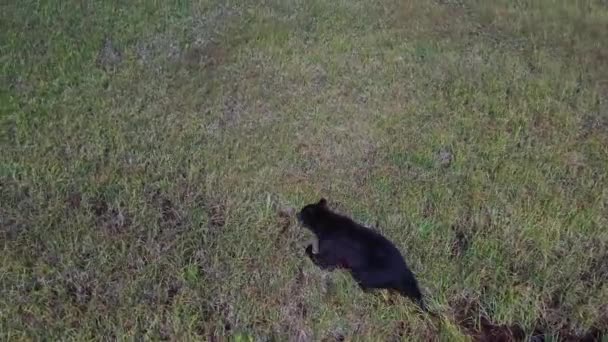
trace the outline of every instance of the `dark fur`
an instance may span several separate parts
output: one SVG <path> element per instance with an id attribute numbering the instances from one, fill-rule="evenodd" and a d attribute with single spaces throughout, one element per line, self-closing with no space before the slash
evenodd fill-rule
<path id="1" fill-rule="evenodd" d="M 378 233 L 357 223 L 345 216 L 334 213 L 328 207 L 325 199 L 321 199 L 318 203 L 306 205 L 297 215 L 301 224 L 312 231 L 318 239 L 318 253 L 314 254 L 312 245 L 307 246 L 306 253 L 313 262 L 322 269 L 332 270 L 336 268 L 348 269 L 361 288 L 365 291 L 372 289 L 390 289 L 398 291 L 402 295 L 410 298 L 422 308 L 425 309 L 421 293 L 414 275 L 407 266 L 402 255 L 393 243 Z"/>

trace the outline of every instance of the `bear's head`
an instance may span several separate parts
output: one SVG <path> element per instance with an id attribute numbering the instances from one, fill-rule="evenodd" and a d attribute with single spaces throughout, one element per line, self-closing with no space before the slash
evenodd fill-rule
<path id="1" fill-rule="evenodd" d="M 300 223 L 304 226 L 311 229 L 315 228 L 321 219 L 328 211 L 327 201 L 325 198 L 321 198 L 319 202 L 307 205 L 302 208 L 300 212 L 297 213 L 297 218 Z"/>

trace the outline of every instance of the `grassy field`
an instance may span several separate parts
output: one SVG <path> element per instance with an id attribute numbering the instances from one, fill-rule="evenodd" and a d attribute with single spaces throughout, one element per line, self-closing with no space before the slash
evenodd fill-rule
<path id="1" fill-rule="evenodd" d="M 608 333 L 608 7 L 605 0 L 435 0 L 341 0 L 120 2 L 114 1 L 26 1 L 1 3 L 0 150 L 0 340 L 135 339 L 276 341 L 361 340 L 488 340 L 511 339 L 578 340 Z M 402 249 L 439 319 L 421 315 L 408 300 L 363 294 L 345 272 L 323 273 L 306 260 L 303 250 L 311 236 L 287 213 L 325 195 L 332 207 L 380 230 Z"/>

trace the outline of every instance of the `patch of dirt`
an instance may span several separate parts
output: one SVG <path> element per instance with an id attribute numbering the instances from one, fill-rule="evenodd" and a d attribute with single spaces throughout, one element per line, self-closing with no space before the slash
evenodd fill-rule
<path id="1" fill-rule="evenodd" d="M 99 51 L 97 57 L 96 62 L 99 67 L 107 71 L 115 69 L 123 60 L 123 56 L 122 52 L 115 44 L 110 38 L 105 38 Z"/>
<path id="2" fill-rule="evenodd" d="M 454 159 L 454 155 L 450 148 L 444 147 L 439 150 L 436 157 L 438 166 L 445 168 L 449 167 L 452 163 Z"/>
<path id="3" fill-rule="evenodd" d="M 173 305 L 172 304 L 175 298 L 179 293 L 181 291 L 182 285 L 180 282 L 174 280 L 169 283 L 166 289 L 166 295 L 163 304 L 167 306 Z"/>
<path id="4" fill-rule="evenodd" d="M 494 324 L 481 310 L 480 304 L 474 298 L 461 297 L 452 304 L 454 318 L 457 324 L 462 330 L 466 334 L 474 341 L 485 341 L 489 342 L 502 341 L 506 342 L 511 341 L 522 341 L 526 335 L 523 329 L 518 324 L 508 325 L 502 325 Z"/>
<path id="5" fill-rule="evenodd" d="M 79 192 L 75 191 L 71 193 L 67 196 L 66 202 L 70 209 L 74 209 L 75 210 L 81 208 L 82 196 Z"/>
<path id="6" fill-rule="evenodd" d="M 108 210 L 108 205 L 106 201 L 104 199 L 100 198 L 96 198 L 91 201 L 90 205 L 90 209 L 94 214 L 97 218 L 105 214 Z"/>

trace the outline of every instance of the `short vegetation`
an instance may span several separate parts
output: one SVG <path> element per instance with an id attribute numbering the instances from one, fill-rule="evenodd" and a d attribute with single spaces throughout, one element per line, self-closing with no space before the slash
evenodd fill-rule
<path id="1" fill-rule="evenodd" d="M 597 338 L 608 330 L 608 6 L 605 0 L 419 0 L 121 1 L 24 1 L 4 1 L 0 7 L 0 340 L 170 339 L 219 341 L 224 337 L 250 341 L 389 340 L 576 340 Z M 402 251 L 438 319 L 430 319 L 406 299 L 362 292 L 346 272 L 324 272 L 307 260 L 304 250 L 312 235 L 296 223 L 293 211 L 322 197 L 328 198 L 331 207 L 383 232 Z"/>

